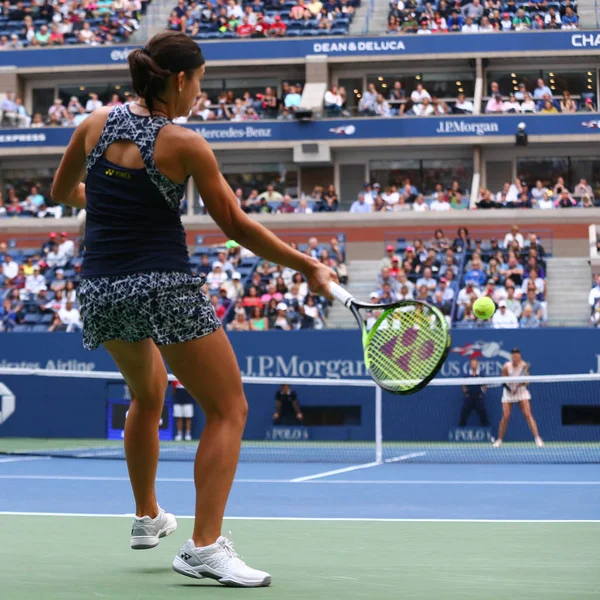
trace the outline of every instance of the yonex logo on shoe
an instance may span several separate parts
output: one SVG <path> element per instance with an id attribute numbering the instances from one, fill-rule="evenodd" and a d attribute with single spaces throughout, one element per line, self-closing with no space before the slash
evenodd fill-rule
<path id="1" fill-rule="evenodd" d="M 182 553 L 181 556 L 184 560 L 187 560 L 191 559 L 191 555 L 190 555 L 187 553 Z"/>

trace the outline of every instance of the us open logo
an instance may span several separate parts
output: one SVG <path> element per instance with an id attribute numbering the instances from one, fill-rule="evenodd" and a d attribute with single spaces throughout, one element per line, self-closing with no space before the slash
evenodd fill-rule
<path id="1" fill-rule="evenodd" d="M 9 388 L 5 384 L 0 383 L 0 426 L 15 412 L 16 406 L 16 400 L 15 396 Z"/>

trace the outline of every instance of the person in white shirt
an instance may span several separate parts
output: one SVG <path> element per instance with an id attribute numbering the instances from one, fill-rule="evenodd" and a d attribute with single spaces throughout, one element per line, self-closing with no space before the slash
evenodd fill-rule
<path id="1" fill-rule="evenodd" d="M 85 109 L 87 113 L 91 113 L 97 108 L 103 107 L 103 102 L 99 100 L 98 95 L 94 93 L 90 93 L 90 97 L 86 104 Z"/>
<path id="2" fill-rule="evenodd" d="M 430 206 L 430 210 L 440 212 L 450 211 L 451 209 L 450 203 L 446 201 L 442 198 L 435 199 L 435 200 L 431 202 Z"/>
<path id="3" fill-rule="evenodd" d="M 508 100 L 503 103 L 503 111 L 506 113 L 518 113 L 522 112 L 522 107 L 516 99 L 514 95 L 510 95 Z"/>
<path id="4" fill-rule="evenodd" d="M 212 264 L 212 270 L 207 276 L 206 281 L 210 291 L 218 291 L 222 285 L 228 279 L 227 275 L 223 270 L 223 266 L 220 262 L 216 261 Z"/>
<path id="5" fill-rule="evenodd" d="M 546 210 L 555 208 L 555 205 L 552 199 L 549 191 L 546 191 L 541 199 L 537 203 L 539 209 Z"/>
<path id="6" fill-rule="evenodd" d="M 336 85 L 332 85 L 331 90 L 326 91 L 324 98 L 324 102 L 325 110 L 330 113 L 335 114 L 340 114 L 342 110 L 343 101 L 342 97 L 338 92 L 338 88 Z"/>
<path id="7" fill-rule="evenodd" d="M 396 186 L 393 185 L 387 188 L 386 192 L 381 195 L 382 199 L 389 205 L 392 206 L 396 204 L 400 201 L 400 195 L 397 190 Z"/>
<path id="8" fill-rule="evenodd" d="M 352 204 L 350 208 L 350 213 L 366 213 L 371 212 L 371 207 L 365 200 L 365 193 L 359 193 L 357 199 Z"/>
<path id="9" fill-rule="evenodd" d="M 389 103 L 385 99 L 382 94 L 378 94 L 374 108 L 375 115 L 382 117 L 390 117 L 391 113 Z"/>
<path id="10" fill-rule="evenodd" d="M 68 239 L 68 235 L 67 232 L 61 232 L 60 236 L 60 240 L 58 246 L 58 252 L 59 256 L 65 258 L 67 262 L 73 259 L 75 252 L 75 245 L 73 241 Z"/>
<path id="11" fill-rule="evenodd" d="M 306 199 L 302 198 L 299 202 L 294 212 L 297 213 L 305 214 L 309 214 L 313 212 L 312 208 L 308 206 Z"/>
<path id="12" fill-rule="evenodd" d="M 429 28 L 428 25 L 428 21 L 424 19 L 420 22 L 421 26 L 417 31 L 416 33 L 420 35 L 427 34 L 432 34 L 432 32 Z"/>
<path id="13" fill-rule="evenodd" d="M 472 101 L 466 99 L 465 94 L 460 94 L 457 96 L 457 100 L 455 104 L 455 108 L 465 113 L 473 113 L 474 109 L 474 105 Z"/>
<path id="14" fill-rule="evenodd" d="M 479 25 L 476 23 L 474 23 L 472 17 L 467 17 L 465 24 L 461 27 L 461 32 L 478 32 L 479 30 Z"/>
<path id="15" fill-rule="evenodd" d="M 546 291 L 546 282 L 542 278 L 538 276 L 538 273 L 534 268 L 529 271 L 528 277 L 523 279 L 522 288 L 522 292 L 525 296 L 528 290 L 528 286 L 530 283 L 534 283 L 536 290 L 536 295 L 541 294 L 545 299 Z"/>
<path id="16" fill-rule="evenodd" d="M 506 234 L 503 243 L 503 247 L 506 248 L 510 242 L 516 241 L 521 249 L 524 248 L 524 239 L 522 235 L 519 231 L 519 227 L 517 225 L 513 225 L 510 232 Z"/>
<path id="17" fill-rule="evenodd" d="M 531 193 L 532 199 L 538 202 L 548 193 L 548 189 L 544 186 L 542 180 L 537 180 L 535 186 L 532 188 Z"/>
<path id="18" fill-rule="evenodd" d="M 507 304 L 505 300 L 501 300 L 498 304 L 498 310 L 494 314 L 492 318 L 492 324 L 495 329 L 509 329 L 518 328 L 518 321 L 515 315 L 511 311 L 507 309 Z"/>
<path id="19" fill-rule="evenodd" d="M 33 269 L 33 274 L 26 276 L 25 290 L 35 295 L 37 295 L 42 289 L 46 289 L 46 280 L 44 276 L 40 272 L 40 267 L 36 265 Z"/>
<path id="20" fill-rule="evenodd" d="M 432 272 L 430 267 L 426 267 L 423 271 L 423 277 L 419 278 L 416 284 L 417 288 L 419 288 L 423 285 L 425 285 L 430 293 L 436 290 L 438 284 L 437 280 L 432 277 Z"/>
<path id="21" fill-rule="evenodd" d="M 6 254 L 4 258 L 4 262 L 2 265 L 2 273 L 4 278 L 10 280 L 14 279 L 18 275 L 19 269 L 18 264 L 12 259 L 10 255 Z"/>
<path id="22" fill-rule="evenodd" d="M 594 287 L 590 291 L 588 299 L 589 304 L 592 309 L 595 307 L 596 303 L 600 297 L 600 277 L 597 273 L 594 277 Z"/>
<path id="23" fill-rule="evenodd" d="M 523 101 L 521 104 L 521 111 L 524 113 L 537 113 L 537 105 L 533 100 L 528 92 L 525 92 Z"/>
<path id="24" fill-rule="evenodd" d="M 70 332 L 82 329 L 82 324 L 80 312 L 77 308 L 74 308 L 73 303 L 69 301 L 67 301 L 64 306 L 58 312 L 58 316 L 63 324 L 67 326 L 67 332 Z"/>
<path id="25" fill-rule="evenodd" d="M 466 307 L 471 305 L 481 294 L 480 290 L 474 286 L 474 282 L 470 280 L 466 282 L 465 287 L 460 290 L 457 297 L 458 312 L 457 316 L 459 321 L 464 317 Z"/>
<path id="26" fill-rule="evenodd" d="M 240 20 L 243 18 L 244 14 L 241 4 L 237 4 L 234 0 L 229 0 L 227 3 L 227 16 L 237 18 L 235 19 Z"/>
<path id="27" fill-rule="evenodd" d="M 422 117 L 426 116 L 430 116 L 434 114 L 434 108 L 429 99 L 425 96 L 421 104 L 415 104 L 413 107 L 413 111 L 416 116 Z"/>
<path id="28" fill-rule="evenodd" d="M 415 212 L 425 212 L 429 210 L 429 206 L 426 203 L 424 198 L 422 194 L 418 194 L 414 202 L 412 207 Z"/>
<path id="29" fill-rule="evenodd" d="M 422 103 L 425 98 L 432 100 L 430 95 L 420 82 L 416 87 L 416 88 L 411 94 L 411 98 L 412 102 L 416 105 Z"/>

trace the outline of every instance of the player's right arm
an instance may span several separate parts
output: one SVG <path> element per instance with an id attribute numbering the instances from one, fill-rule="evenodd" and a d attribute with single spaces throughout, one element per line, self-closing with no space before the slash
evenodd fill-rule
<path id="1" fill-rule="evenodd" d="M 252 219 L 242 211 L 232 190 L 220 172 L 214 153 L 206 141 L 194 132 L 182 130 L 181 138 L 185 143 L 181 155 L 186 172 L 191 174 L 209 214 L 226 235 L 257 255 L 277 264 L 281 264 L 304 274 L 312 292 L 330 298 L 329 283 L 338 280 L 335 272 L 314 259 L 291 248 L 266 228 Z"/>

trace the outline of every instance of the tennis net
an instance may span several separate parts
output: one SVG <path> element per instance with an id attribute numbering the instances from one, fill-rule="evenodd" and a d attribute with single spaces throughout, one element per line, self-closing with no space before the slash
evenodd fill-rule
<path id="1" fill-rule="evenodd" d="M 432 463 L 600 463 L 600 373 L 512 378 L 437 378 L 423 390 L 410 396 L 395 396 L 382 391 L 371 380 L 288 378 L 244 378 L 250 413 L 244 437 L 241 462 L 395 463 L 411 462 Z M 129 402 L 128 390 L 118 372 L 85 372 L 3 368 L 0 372 L 0 454 L 78 458 L 124 459 L 122 439 Z M 539 449 L 518 406 L 514 406 L 504 441 L 500 449 L 493 446 L 502 412 L 502 397 L 505 387 L 526 382 L 531 395 L 531 407 L 545 445 Z M 174 402 L 180 404 L 179 391 L 170 386 L 159 432 L 162 460 L 193 460 L 198 441 L 174 441 L 178 424 Z M 272 420 L 276 411 L 275 394 L 286 383 L 296 392 L 302 419 L 298 420 L 294 406 L 276 422 Z M 192 433 L 195 440 L 200 435 L 203 423 L 201 411 L 196 407 Z M 473 401 L 474 380 L 481 400 Z M 471 410 L 481 406 L 485 407 L 485 416 Z"/>

